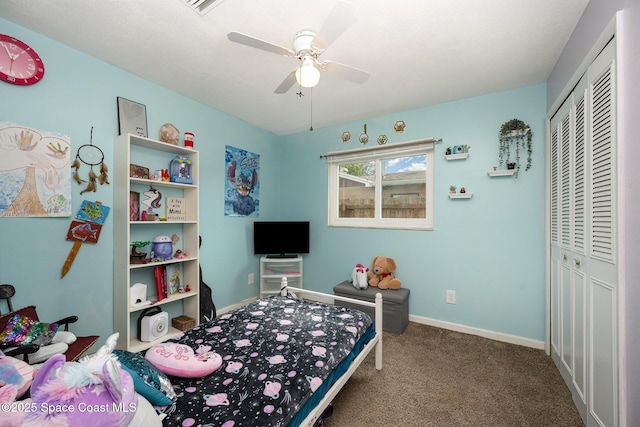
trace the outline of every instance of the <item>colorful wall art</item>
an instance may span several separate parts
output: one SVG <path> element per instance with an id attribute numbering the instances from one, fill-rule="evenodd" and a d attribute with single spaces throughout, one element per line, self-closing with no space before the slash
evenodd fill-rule
<path id="1" fill-rule="evenodd" d="M 225 156 L 225 169 L 226 173 L 225 188 L 225 216 L 242 216 L 259 217 L 259 193 L 260 183 L 259 178 L 260 156 L 251 152 L 226 145 Z"/>
<path id="2" fill-rule="evenodd" d="M 59 217 L 71 215 L 70 154 L 70 140 L 68 136 L 34 129 L 7 122 L 0 122 L 0 217 Z"/>

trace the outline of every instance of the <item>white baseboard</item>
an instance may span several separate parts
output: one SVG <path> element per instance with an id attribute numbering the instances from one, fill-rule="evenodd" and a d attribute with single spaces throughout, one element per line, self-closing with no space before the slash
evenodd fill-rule
<path id="1" fill-rule="evenodd" d="M 508 334 L 477 328 L 467 326 L 449 322 L 438 320 L 420 316 L 410 315 L 408 320 L 418 323 L 454 331 L 478 336 L 502 342 L 519 345 L 536 349 L 544 350 L 544 341 L 539 341 Z"/>
<path id="2" fill-rule="evenodd" d="M 220 314 L 224 314 L 240 307 L 248 304 L 259 299 L 259 296 L 255 296 L 241 301 L 235 304 L 216 310 L 216 315 L 219 316 Z"/>
<path id="3" fill-rule="evenodd" d="M 478 336 L 502 342 L 519 345 L 536 349 L 545 350 L 544 341 L 540 341 L 478 328 L 471 327 L 450 322 L 443 321 L 415 315 L 409 315 L 409 321 L 449 330 Z M 250 303 L 260 298 L 259 295 L 244 300 L 232 305 L 217 310 L 217 315 L 223 314 Z M 333 302 L 330 297 L 325 300 L 318 298 L 319 301 L 331 304 Z"/>

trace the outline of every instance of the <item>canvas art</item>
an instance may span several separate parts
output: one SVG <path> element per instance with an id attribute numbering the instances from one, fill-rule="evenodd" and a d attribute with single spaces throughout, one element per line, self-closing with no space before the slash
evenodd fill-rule
<path id="1" fill-rule="evenodd" d="M 129 198 L 129 221 L 140 221 L 140 193 L 134 191 L 130 191 Z"/>
<path id="2" fill-rule="evenodd" d="M 226 175 L 225 184 L 225 216 L 230 216 L 259 217 L 259 200 L 260 184 L 259 177 L 260 155 L 230 146 L 226 146 L 225 155 L 225 171 Z"/>
<path id="3" fill-rule="evenodd" d="M 76 219 L 71 222 L 69 229 L 67 233 L 66 240 L 74 242 L 73 246 L 68 255 L 62 267 L 61 278 L 63 278 L 69 271 L 83 243 L 97 243 L 103 226 L 110 211 L 110 207 L 104 205 L 100 202 L 96 202 L 84 200 L 76 215 Z"/>
<path id="4" fill-rule="evenodd" d="M 68 136 L 50 132 L 42 131 L 7 122 L 0 122 L 0 217 L 59 217 L 71 215 L 71 174 L 70 169 L 71 159 L 70 148 L 71 144 Z"/>

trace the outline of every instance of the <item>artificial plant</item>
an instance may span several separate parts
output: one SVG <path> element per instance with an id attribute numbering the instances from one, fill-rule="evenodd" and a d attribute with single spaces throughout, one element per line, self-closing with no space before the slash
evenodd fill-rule
<path id="1" fill-rule="evenodd" d="M 519 119 L 513 119 L 504 123 L 500 128 L 499 139 L 500 144 L 499 153 L 500 165 L 512 163 L 510 158 L 511 152 L 511 144 L 515 146 L 515 174 L 516 178 L 520 168 L 520 151 L 526 149 L 527 153 L 527 161 L 525 170 L 529 170 L 532 163 L 532 138 L 533 134 L 529 126 Z"/>

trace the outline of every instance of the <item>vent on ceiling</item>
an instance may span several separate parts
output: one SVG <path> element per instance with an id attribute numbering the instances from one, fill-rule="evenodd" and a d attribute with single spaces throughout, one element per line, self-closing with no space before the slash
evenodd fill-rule
<path id="1" fill-rule="evenodd" d="M 181 0 L 185 3 L 200 15 L 204 15 L 215 7 L 222 3 L 225 0 Z"/>

